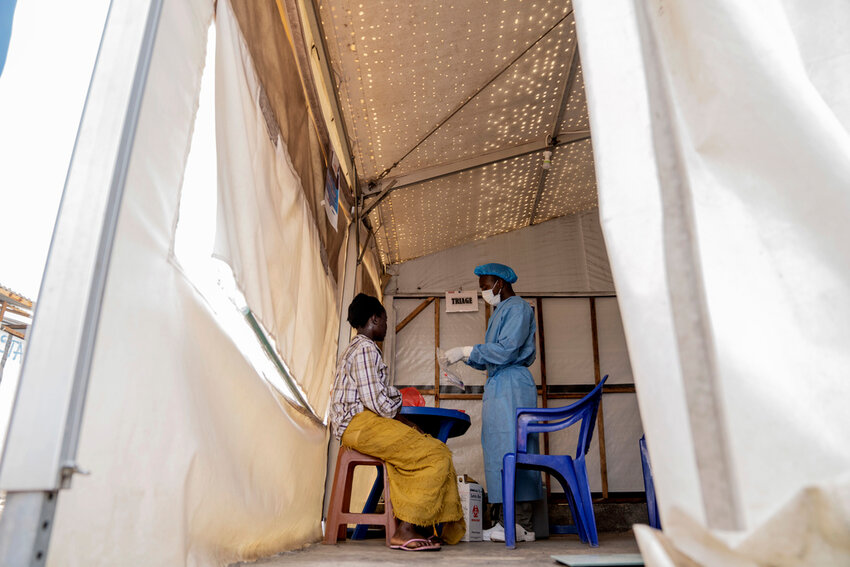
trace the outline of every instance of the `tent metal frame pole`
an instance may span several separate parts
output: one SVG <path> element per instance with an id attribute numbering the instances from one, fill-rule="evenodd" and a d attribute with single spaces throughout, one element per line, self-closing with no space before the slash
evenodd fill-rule
<path id="1" fill-rule="evenodd" d="M 577 42 L 572 51 L 568 70 L 562 88 L 562 93 L 556 116 L 552 125 L 550 139 L 554 142 L 557 137 L 559 127 L 565 113 L 576 78 L 579 59 L 578 45 Z M 548 174 L 548 170 L 541 167 L 538 183 L 538 185 L 529 220 L 529 227 L 535 224 L 534 220 L 537 214 L 539 204 Z"/>
<path id="2" fill-rule="evenodd" d="M 363 213 L 362 212 L 363 217 L 368 217 L 369 213 L 377 206 L 382 202 L 396 184 L 396 180 L 391 180 L 389 183 L 385 184 L 375 200 L 367 206 Z M 366 198 L 361 196 L 362 200 Z"/>
<path id="3" fill-rule="evenodd" d="M 359 230 L 358 222 L 354 220 L 349 225 L 346 245 L 344 271 L 342 275 L 339 314 L 338 344 L 337 359 L 342 356 L 349 343 L 351 328 L 347 320 L 347 308 L 354 298 L 358 277 L 358 246 L 355 235 Z M 334 437 L 330 435 L 327 452 L 325 488 L 322 512 L 322 517 L 326 519 L 334 476 L 339 446 Z"/>
<path id="4" fill-rule="evenodd" d="M 549 139 L 541 139 L 516 146 L 448 163 L 425 168 L 406 174 L 395 177 L 386 178 L 369 193 L 364 193 L 363 199 L 373 198 L 378 195 L 385 197 L 383 193 L 389 184 L 394 183 L 390 188 L 391 192 L 410 186 L 491 164 L 538 152 L 556 146 L 564 145 L 590 138 L 590 130 L 562 133 L 557 137 L 557 141 Z"/>
<path id="5" fill-rule="evenodd" d="M 373 191 L 363 197 L 368 198 L 381 193 L 393 182 L 392 191 L 411 185 L 450 175 L 485 165 L 518 157 L 543 150 L 548 146 L 548 141 L 542 139 L 520 145 L 445 164 L 425 168 L 403 175 L 386 178 L 380 182 Z"/>
<path id="6" fill-rule="evenodd" d="M 343 276 L 341 284 L 342 290 L 339 309 L 339 321 L 338 350 L 337 357 L 341 356 L 346 349 L 348 345 L 351 330 L 347 318 L 347 308 L 353 299 L 355 294 L 358 274 L 358 250 L 355 236 L 359 228 L 356 221 L 349 224 L 346 248 L 345 262 Z"/>
<path id="7" fill-rule="evenodd" d="M 66 181 L 14 407 L 0 471 L 0 488 L 7 491 L 6 508 L 0 522 L 0 564 L 9 567 L 45 565 L 59 490 L 69 488 L 73 473 L 84 473 L 75 461 L 109 261 L 162 7 L 162 0 L 135 1 L 113 0 L 110 5 Z"/>
<path id="8" fill-rule="evenodd" d="M 348 134 L 340 106 L 333 73 L 324 40 L 324 33 L 318 8 L 314 0 L 294 0 L 302 20 L 302 32 L 310 56 L 311 70 L 324 119 L 329 132 L 331 144 L 340 162 L 342 169 L 350 188 L 356 183 L 355 163 Z"/>

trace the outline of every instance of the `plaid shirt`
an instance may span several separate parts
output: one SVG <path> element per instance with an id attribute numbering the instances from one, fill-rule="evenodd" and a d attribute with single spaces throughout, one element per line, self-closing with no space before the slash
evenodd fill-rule
<path id="1" fill-rule="evenodd" d="M 353 417 L 367 408 L 382 417 L 391 418 L 395 417 L 402 405 L 402 396 L 397 389 L 387 384 L 387 367 L 383 360 L 381 352 L 375 342 L 360 334 L 354 337 L 339 361 L 335 377 L 333 390 L 331 395 L 330 420 L 333 425 L 336 438 L 340 439 Z"/>

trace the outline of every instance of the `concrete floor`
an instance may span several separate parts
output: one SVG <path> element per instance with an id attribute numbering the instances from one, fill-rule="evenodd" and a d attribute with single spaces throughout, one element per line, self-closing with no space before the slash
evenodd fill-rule
<path id="1" fill-rule="evenodd" d="M 600 547 L 593 548 L 580 543 L 575 535 L 557 536 L 531 543 L 519 543 L 516 550 L 509 550 L 502 544 L 490 542 L 461 543 L 455 546 L 445 546 L 440 552 L 405 552 L 386 548 L 383 539 L 373 539 L 362 541 L 349 541 L 335 545 L 313 544 L 302 550 L 289 552 L 251 563 L 241 563 L 237 565 L 272 567 L 296 565 L 302 566 L 343 565 L 355 567 L 375 567 L 450 564 L 460 567 L 475 566 L 516 566 L 529 567 L 539 565 L 559 565 L 550 556 L 567 554 L 638 553 L 638 548 L 633 535 L 631 531 L 620 533 L 599 533 Z"/>

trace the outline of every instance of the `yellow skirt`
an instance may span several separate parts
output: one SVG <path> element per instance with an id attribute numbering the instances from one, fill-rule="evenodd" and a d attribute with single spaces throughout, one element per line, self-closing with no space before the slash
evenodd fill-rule
<path id="1" fill-rule="evenodd" d="M 344 432 L 340 443 L 355 450 L 384 460 L 387 465 L 393 511 L 397 519 L 421 526 L 430 526 L 443 523 L 442 539 L 447 543 L 455 545 L 465 534 L 465 523 L 458 493 L 456 476 L 451 452 L 445 444 L 429 435 L 423 434 L 397 420 L 380 417 L 367 409 L 354 417 Z"/>

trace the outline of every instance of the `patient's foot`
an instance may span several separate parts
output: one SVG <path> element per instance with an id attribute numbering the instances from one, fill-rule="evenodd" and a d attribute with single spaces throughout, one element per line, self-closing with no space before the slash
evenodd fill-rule
<path id="1" fill-rule="evenodd" d="M 429 541 L 421 536 L 417 531 L 415 526 L 407 522 L 399 521 L 396 530 L 390 542 L 392 546 L 402 546 L 408 550 L 414 550 L 420 548 L 430 548 L 439 547 L 439 544 Z"/>

